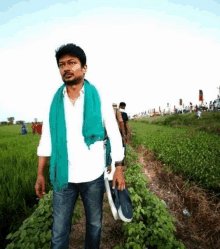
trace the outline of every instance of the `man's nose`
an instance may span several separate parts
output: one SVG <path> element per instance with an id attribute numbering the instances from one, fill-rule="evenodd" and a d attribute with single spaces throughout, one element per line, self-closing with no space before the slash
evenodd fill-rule
<path id="1" fill-rule="evenodd" d="M 70 69 L 70 65 L 69 64 L 65 64 L 63 70 L 65 71 L 69 71 Z"/>

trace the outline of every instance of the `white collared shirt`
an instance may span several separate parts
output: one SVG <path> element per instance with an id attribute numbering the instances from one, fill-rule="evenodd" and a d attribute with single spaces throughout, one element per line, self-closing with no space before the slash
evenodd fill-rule
<path id="1" fill-rule="evenodd" d="M 91 145 L 89 150 L 84 140 L 82 132 L 84 99 L 84 85 L 80 92 L 80 96 L 78 97 L 73 105 L 68 96 L 66 88 L 65 86 L 63 91 L 64 97 L 64 110 L 66 121 L 68 161 L 68 182 L 76 183 L 87 182 L 95 180 L 104 172 L 105 164 L 105 158 L 104 141 L 98 141 Z M 102 121 L 104 122 L 111 145 L 112 164 L 116 161 L 122 161 L 124 157 L 124 149 L 122 144 L 122 140 L 112 105 L 98 90 L 101 101 L 101 105 Z M 41 138 L 37 150 L 37 155 L 40 156 L 50 157 L 52 152 L 49 122 L 49 110 L 43 122 Z"/>

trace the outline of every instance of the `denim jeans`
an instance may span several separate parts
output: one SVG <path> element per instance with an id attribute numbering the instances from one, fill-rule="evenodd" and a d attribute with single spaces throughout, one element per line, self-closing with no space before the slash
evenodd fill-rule
<path id="1" fill-rule="evenodd" d="M 123 147 L 125 148 L 124 155 L 126 155 L 126 145 L 123 141 Z"/>
<path id="2" fill-rule="evenodd" d="M 84 206 L 86 217 L 86 226 L 85 245 L 85 249 L 98 249 L 100 244 L 101 233 L 102 227 L 102 215 L 104 188 L 104 173 L 99 177 L 91 182 L 77 183 L 68 183 L 68 187 L 61 191 L 53 191 L 53 217 L 52 230 L 51 245 L 51 249 L 69 249 L 69 237 L 71 230 L 71 223 L 72 215 L 76 201 L 80 193 L 80 195 Z"/>

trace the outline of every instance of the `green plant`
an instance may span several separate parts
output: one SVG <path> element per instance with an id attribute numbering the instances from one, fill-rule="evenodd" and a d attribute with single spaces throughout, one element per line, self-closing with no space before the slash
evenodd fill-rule
<path id="1" fill-rule="evenodd" d="M 50 246 L 51 233 L 52 219 L 52 210 L 53 212 L 52 203 L 52 191 L 45 195 L 43 199 L 40 199 L 38 207 L 32 215 L 24 221 L 22 226 L 13 234 L 11 233 L 5 238 L 13 240 L 7 247 L 7 249 L 18 248 L 39 248 L 48 249 Z M 79 200 L 77 200 L 75 209 L 73 213 L 72 219 L 72 223 L 75 223 L 80 217 L 81 219 L 82 213 L 81 208 Z"/>
<path id="2" fill-rule="evenodd" d="M 154 151 L 156 158 L 160 160 L 170 168 L 174 173 L 178 172 L 191 179 L 198 182 L 202 187 L 219 188 L 220 186 L 220 155 L 219 151 L 220 145 L 220 140 L 218 134 L 210 134 L 203 132 L 184 128 L 175 128 L 150 124 L 138 122 L 131 122 L 131 126 L 135 131 L 132 141 L 134 146 L 141 144 Z"/>

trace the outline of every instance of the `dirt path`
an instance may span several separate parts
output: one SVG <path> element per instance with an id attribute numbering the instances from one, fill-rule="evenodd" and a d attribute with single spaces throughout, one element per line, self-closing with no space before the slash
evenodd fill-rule
<path id="1" fill-rule="evenodd" d="M 200 188 L 194 184 L 191 188 L 187 188 L 185 183 L 182 179 L 181 175 L 176 175 L 169 171 L 165 171 L 163 164 L 155 159 L 154 152 L 149 150 L 143 146 L 139 145 L 136 151 L 140 155 L 139 160 L 143 167 L 143 174 L 145 174 L 149 182 L 149 188 L 154 194 L 168 205 L 168 211 L 176 220 L 175 224 L 176 230 L 175 237 L 189 249 L 199 248 L 204 249 L 220 249 L 220 204 L 217 200 L 216 196 Z M 187 209 L 191 215 L 190 218 L 183 214 L 183 209 Z"/>

